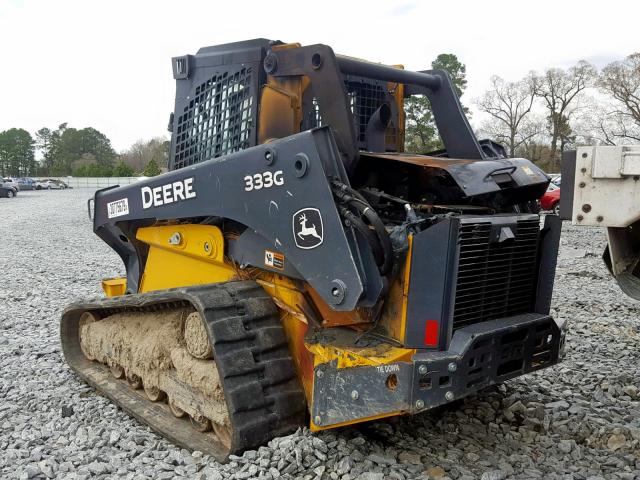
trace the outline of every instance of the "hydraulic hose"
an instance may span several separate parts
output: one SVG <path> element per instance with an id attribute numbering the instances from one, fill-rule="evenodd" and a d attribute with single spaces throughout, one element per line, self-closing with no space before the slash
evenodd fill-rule
<path id="1" fill-rule="evenodd" d="M 380 244 L 375 235 L 367 225 L 357 216 L 346 207 L 340 207 L 340 213 L 343 218 L 349 225 L 353 227 L 359 232 L 360 232 L 367 241 L 371 247 L 374 258 L 380 269 L 384 261 L 384 253 Z"/>
<path id="2" fill-rule="evenodd" d="M 348 203 L 361 213 L 360 214 L 366 218 L 374 229 L 384 255 L 384 260 L 380 268 L 381 274 L 386 275 L 391 269 L 393 262 L 393 253 L 391 241 L 384 225 L 377 214 L 369 205 L 364 205 L 358 198 L 354 201 Z"/>
<path id="3" fill-rule="evenodd" d="M 376 240 L 372 239 L 371 235 L 365 235 L 369 240 L 372 250 L 382 251 L 382 262 L 377 262 L 381 274 L 386 275 L 389 273 L 393 264 L 393 250 L 390 238 L 383 223 L 377 214 L 360 193 L 346 185 L 337 181 L 333 181 L 334 193 L 338 200 L 352 208 L 357 212 L 360 217 L 365 217 L 370 225 L 374 228 Z M 370 229 L 365 224 L 365 227 L 370 234 Z M 355 227 L 360 231 L 360 227 Z M 348 210 L 354 216 L 353 213 Z"/>

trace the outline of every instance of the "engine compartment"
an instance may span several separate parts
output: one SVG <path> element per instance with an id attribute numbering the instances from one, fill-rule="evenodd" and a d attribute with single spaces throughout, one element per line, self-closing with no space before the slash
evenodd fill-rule
<path id="1" fill-rule="evenodd" d="M 547 188 L 549 177 L 532 163 L 524 159 L 500 159 L 479 161 L 451 159 L 403 154 L 376 154 L 366 153 L 361 155 L 351 180 L 351 186 L 363 195 L 387 225 L 399 225 L 407 220 L 407 204 L 413 210 L 418 218 L 426 219 L 439 215 L 461 214 L 488 215 L 499 213 L 535 212 L 535 200 L 541 196 Z"/>

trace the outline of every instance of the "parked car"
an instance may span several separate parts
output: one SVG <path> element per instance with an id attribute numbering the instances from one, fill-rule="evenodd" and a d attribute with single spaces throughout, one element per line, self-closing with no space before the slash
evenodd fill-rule
<path id="1" fill-rule="evenodd" d="M 0 186 L 0 197 L 8 198 L 12 198 L 16 196 L 17 195 L 17 191 L 12 187 L 8 186 Z"/>
<path id="2" fill-rule="evenodd" d="M 49 180 L 43 179 L 37 179 L 34 184 L 34 188 L 37 190 L 46 189 L 50 189 L 50 184 Z"/>
<path id="3" fill-rule="evenodd" d="M 33 178 L 25 177 L 23 178 L 18 178 L 17 181 L 20 190 L 31 190 L 35 189 L 35 181 Z"/>
<path id="4" fill-rule="evenodd" d="M 64 189 L 69 188 L 67 184 L 61 180 L 53 179 L 41 179 L 35 182 L 35 190 L 48 189 Z"/>
<path id="5" fill-rule="evenodd" d="M 549 211 L 553 211 L 554 214 L 559 214 L 560 191 L 561 189 L 553 183 L 550 183 L 548 188 L 544 195 L 540 198 L 540 203 L 542 210 Z"/>
<path id="6" fill-rule="evenodd" d="M 16 192 L 20 189 L 18 183 L 15 179 L 8 177 L 5 178 L 3 178 L 2 186 L 6 186 L 14 188 Z"/>
<path id="7" fill-rule="evenodd" d="M 64 181 L 57 179 L 51 179 L 51 182 L 55 183 L 58 187 L 58 188 L 63 189 L 71 188 Z M 51 187 L 54 188 L 56 187 Z"/>
<path id="8" fill-rule="evenodd" d="M 562 186 L 561 185 L 561 175 L 553 175 L 551 179 L 551 183 L 558 187 Z"/>

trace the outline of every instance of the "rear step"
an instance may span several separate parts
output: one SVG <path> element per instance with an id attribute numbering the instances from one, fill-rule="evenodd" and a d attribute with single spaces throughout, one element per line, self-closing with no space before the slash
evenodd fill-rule
<path id="1" fill-rule="evenodd" d="M 134 417 L 173 443 L 192 451 L 198 450 L 212 456 L 222 462 L 227 460 L 229 455 L 264 444 L 274 437 L 290 433 L 303 424 L 306 412 L 305 398 L 297 377 L 277 308 L 268 294 L 255 281 L 241 281 L 106 298 L 84 303 L 71 304 L 63 313 L 60 328 L 62 349 L 67 362 L 79 376 Z M 196 431 L 187 419 L 175 417 L 166 403 L 152 403 L 141 390 L 134 390 L 124 381 L 113 378 L 107 365 L 86 359 L 80 347 L 79 320 L 83 313 L 92 312 L 102 318 L 115 313 L 172 309 L 191 306 L 199 313 L 204 322 L 219 373 L 231 422 L 231 447 L 225 447 L 213 433 Z"/>

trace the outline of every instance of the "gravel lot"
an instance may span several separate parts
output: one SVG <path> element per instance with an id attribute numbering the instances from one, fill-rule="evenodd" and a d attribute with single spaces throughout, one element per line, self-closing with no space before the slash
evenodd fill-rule
<path id="1" fill-rule="evenodd" d="M 86 199 L 93 193 L 89 190 L 22 192 L 16 199 L 0 199 L 0 465 L 0 478 L 176 478 L 285 478 L 362 480 L 407 479 L 499 480 L 507 478 L 584 479 L 640 479 L 640 304 L 623 296 L 599 259 L 605 240 L 601 229 L 577 229 L 565 224 L 552 314 L 570 321 L 566 361 L 559 366 L 508 383 L 449 406 L 414 417 L 396 418 L 318 435 L 303 430 L 240 457 L 223 466 L 203 455 L 175 448 L 79 381 L 62 360 L 58 337 L 58 323 L 61 309 L 75 298 L 100 295 L 99 279 L 124 273 L 118 257 L 92 233 L 86 210 Z"/>

